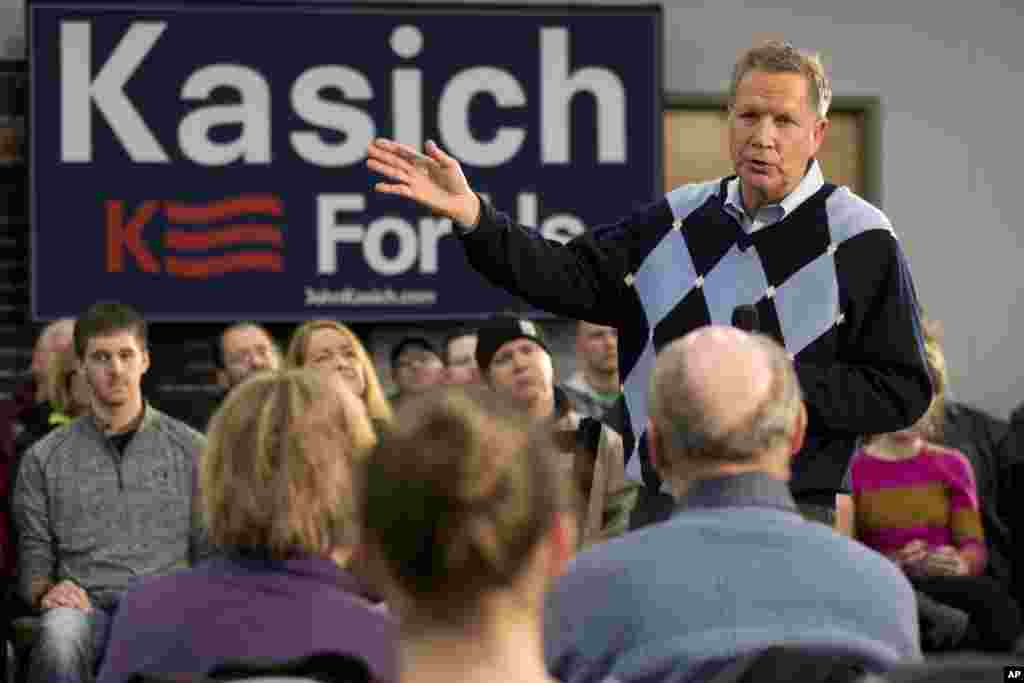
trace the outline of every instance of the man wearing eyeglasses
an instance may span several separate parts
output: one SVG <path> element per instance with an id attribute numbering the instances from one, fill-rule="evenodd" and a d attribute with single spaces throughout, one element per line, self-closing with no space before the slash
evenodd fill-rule
<path id="1" fill-rule="evenodd" d="M 434 345 L 425 337 L 409 336 L 400 340 L 391 350 L 390 359 L 393 379 L 398 391 L 390 398 L 396 405 L 407 396 L 423 392 L 443 382 L 445 374 L 444 362 Z"/>
<path id="2" fill-rule="evenodd" d="M 227 391 L 241 383 L 255 373 L 270 370 L 278 370 L 281 364 L 281 355 L 277 345 L 270 334 L 263 326 L 253 322 L 246 321 L 230 325 L 220 335 L 214 357 L 217 364 L 217 380 L 220 387 Z"/>

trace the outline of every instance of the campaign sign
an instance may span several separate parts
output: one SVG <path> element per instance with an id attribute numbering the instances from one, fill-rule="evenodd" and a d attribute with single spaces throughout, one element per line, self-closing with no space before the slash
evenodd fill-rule
<path id="1" fill-rule="evenodd" d="M 657 7 L 622 8 L 386 7 L 322 3 L 264 4 L 108 2 L 63 3 L 33 0 L 28 3 L 31 91 L 30 138 L 33 317 L 40 320 L 76 314 L 98 299 L 134 303 L 152 320 L 300 320 L 318 316 L 360 321 L 479 317 L 522 305 L 470 268 L 450 222 L 406 200 L 374 192 L 377 177 L 365 165 L 367 145 L 377 136 L 394 138 L 419 148 L 431 138 L 460 161 L 473 187 L 521 222 L 560 242 L 624 215 L 661 194 L 661 14 Z"/>

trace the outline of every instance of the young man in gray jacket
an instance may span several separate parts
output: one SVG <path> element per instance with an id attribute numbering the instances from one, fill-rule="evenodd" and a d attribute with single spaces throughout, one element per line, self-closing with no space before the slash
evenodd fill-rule
<path id="1" fill-rule="evenodd" d="M 13 502 L 19 549 L 19 590 L 22 598 L 41 612 L 41 633 L 30 654 L 28 681 L 91 681 L 105 645 L 109 621 L 120 595 L 138 578 L 182 566 L 208 554 L 194 511 L 196 464 L 206 439 L 193 429 L 149 406 L 142 397 L 141 381 L 150 364 L 145 320 L 131 307 L 117 303 L 96 303 L 76 323 L 73 342 L 91 391 L 91 413 L 49 434 L 27 451 L 19 471 Z"/>

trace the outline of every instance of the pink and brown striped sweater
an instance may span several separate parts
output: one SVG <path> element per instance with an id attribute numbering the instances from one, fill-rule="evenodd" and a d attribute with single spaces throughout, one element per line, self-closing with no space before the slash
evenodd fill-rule
<path id="1" fill-rule="evenodd" d="M 873 455 L 862 449 L 855 454 L 850 467 L 850 482 L 854 502 L 856 535 L 863 543 L 881 553 L 889 555 L 912 541 L 920 539 L 926 542 L 931 550 L 947 544 L 956 547 L 967 561 L 970 575 L 980 575 L 985 569 L 986 553 L 974 473 L 969 460 L 958 451 L 926 443 L 916 456 L 898 461 L 889 461 Z"/>

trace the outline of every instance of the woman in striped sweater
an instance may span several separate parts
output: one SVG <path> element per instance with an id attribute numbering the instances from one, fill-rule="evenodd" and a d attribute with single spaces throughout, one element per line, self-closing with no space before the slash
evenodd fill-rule
<path id="1" fill-rule="evenodd" d="M 945 360 L 932 324 L 925 324 L 925 350 L 935 391 L 932 404 L 921 421 L 906 430 L 870 437 L 851 461 L 849 476 L 854 505 L 854 533 L 861 542 L 890 558 L 903 569 L 916 589 L 932 599 L 966 612 L 971 621 L 963 647 L 989 651 L 1008 651 L 1022 630 L 1019 607 L 997 582 L 984 575 L 986 563 L 986 548 L 972 463 L 960 451 L 934 444 L 941 436 L 946 373 Z"/>

